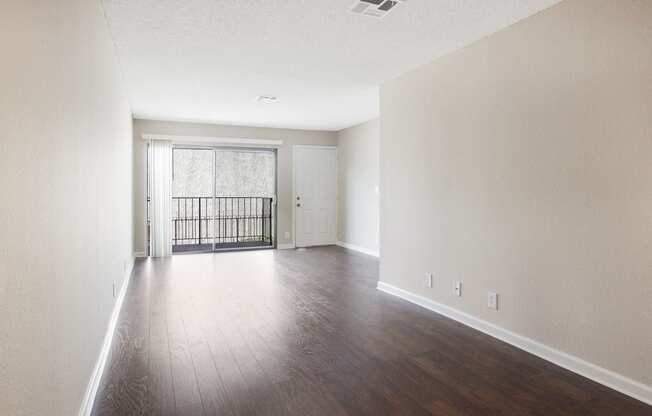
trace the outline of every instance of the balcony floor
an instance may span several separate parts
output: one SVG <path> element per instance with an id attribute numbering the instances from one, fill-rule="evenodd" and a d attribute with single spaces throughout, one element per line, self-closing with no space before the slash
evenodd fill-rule
<path id="1" fill-rule="evenodd" d="M 262 241 L 252 241 L 233 243 L 218 243 L 215 247 L 216 250 L 229 250 L 242 249 L 247 250 L 251 249 L 274 248 L 269 242 L 260 240 Z M 212 251 L 212 244 L 185 244 L 183 245 L 177 245 L 173 246 L 173 253 L 177 254 L 203 252 L 208 252 Z"/>

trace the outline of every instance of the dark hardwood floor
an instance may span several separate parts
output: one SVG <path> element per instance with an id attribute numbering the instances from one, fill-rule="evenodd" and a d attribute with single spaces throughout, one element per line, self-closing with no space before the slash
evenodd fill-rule
<path id="1" fill-rule="evenodd" d="M 94 407 L 94 415 L 389 415 L 652 415 L 652 408 L 451 320 L 377 291 L 378 260 L 334 246 L 298 251 L 258 251 L 177 256 L 168 259 L 138 260 L 119 320 L 113 347 Z"/>

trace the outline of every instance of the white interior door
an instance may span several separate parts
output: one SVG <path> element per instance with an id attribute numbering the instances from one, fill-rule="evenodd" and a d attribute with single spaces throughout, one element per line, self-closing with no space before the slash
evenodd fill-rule
<path id="1" fill-rule="evenodd" d="M 295 209 L 295 243 L 297 247 L 302 247 L 335 244 L 336 240 L 336 149 L 332 147 L 309 147 L 295 146 L 294 151 L 294 163 L 295 193 L 294 197 Z"/>

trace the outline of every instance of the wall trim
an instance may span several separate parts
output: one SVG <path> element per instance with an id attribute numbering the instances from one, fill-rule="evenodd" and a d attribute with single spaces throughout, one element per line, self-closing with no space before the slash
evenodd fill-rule
<path id="1" fill-rule="evenodd" d="M 374 250 L 368 249 L 363 247 L 340 241 L 336 241 L 336 245 L 344 248 L 356 251 L 372 256 L 379 258 L 380 256 L 379 252 Z"/>
<path id="2" fill-rule="evenodd" d="M 277 249 L 282 250 L 296 249 L 294 243 L 288 243 L 286 244 L 279 244 L 277 245 Z"/>
<path id="3" fill-rule="evenodd" d="M 378 281 L 377 289 L 459 322 L 557 365 L 647 404 L 652 405 L 652 386 L 644 384 L 586 361 L 582 359 L 513 332 L 440 303 L 386 283 Z"/>
<path id="4" fill-rule="evenodd" d="M 110 351 L 114 334 L 122 306 L 130 280 L 134 265 L 134 258 L 132 258 L 130 263 L 127 268 L 128 271 L 124 277 L 122 286 L 114 304 L 113 310 L 109 321 L 107 329 L 99 355 L 84 396 L 82 402 L 79 412 L 79 416 L 90 416 L 92 411 L 95 399 L 103 374 Z"/>

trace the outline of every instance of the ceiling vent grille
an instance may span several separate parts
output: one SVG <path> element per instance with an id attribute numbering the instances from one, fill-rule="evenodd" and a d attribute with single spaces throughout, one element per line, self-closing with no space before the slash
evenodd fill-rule
<path id="1" fill-rule="evenodd" d="M 356 0 L 353 5 L 349 9 L 350 13 L 363 15 L 380 19 L 384 18 L 387 15 L 399 4 L 404 2 L 407 0 Z"/>

